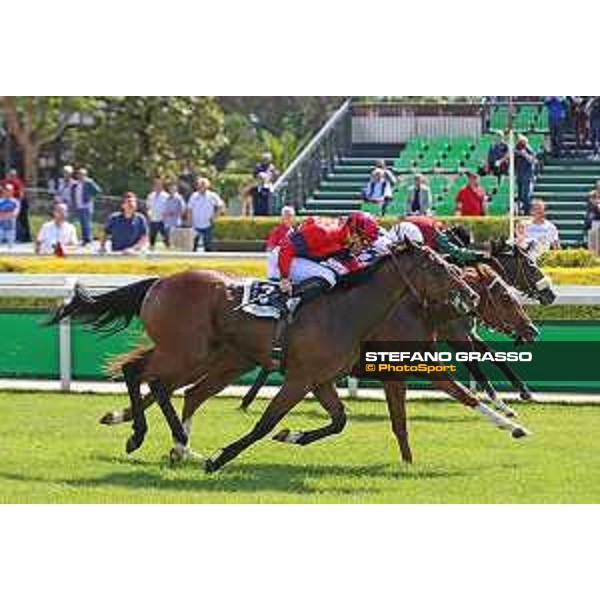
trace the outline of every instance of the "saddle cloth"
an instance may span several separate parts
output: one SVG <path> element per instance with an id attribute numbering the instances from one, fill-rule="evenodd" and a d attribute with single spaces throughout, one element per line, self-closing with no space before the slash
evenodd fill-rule
<path id="1" fill-rule="evenodd" d="M 243 290 L 241 306 L 242 311 L 257 318 L 279 320 L 282 315 L 282 310 L 285 306 L 287 298 L 281 291 L 278 283 L 274 282 L 253 280 L 248 280 L 243 283 Z"/>

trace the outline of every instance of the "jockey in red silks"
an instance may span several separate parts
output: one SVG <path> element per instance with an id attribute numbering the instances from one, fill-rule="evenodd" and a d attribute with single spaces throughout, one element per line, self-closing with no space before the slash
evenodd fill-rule
<path id="1" fill-rule="evenodd" d="M 309 218 L 283 242 L 280 248 L 278 264 L 281 277 L 281 289 L 288 294 L 293 291 L 305 301 L 317 296 L 323 291 L 334 287 L 337 282 L 337 277 L 340 272 L 356 272 L 365 266 L 357 257 L 363 249 L 374 243 L 379 236 L 380 228 L 375 218 L 365 213 L 353 213 L 349 217 L 331 221 L 315 218 Z M 341 268 L 336 268 L 334 263 Z"/>

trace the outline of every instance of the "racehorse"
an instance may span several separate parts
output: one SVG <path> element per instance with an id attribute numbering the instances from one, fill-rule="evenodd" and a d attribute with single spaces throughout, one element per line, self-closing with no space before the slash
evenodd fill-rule
<path id="1" fill-rule="evenodd" d="M 504 283 L 493 286 L 494 293 L 486 292 L 498 275 L 488 266 L 482 266 L 477 269 L 467 269 L 462 275 L 476 293 L 482 292 L 481 301 L 476 312 L 487 325 L 493 328 L 511 327 L 511 335 L 526 342 L 533 341 L 538 331 L 513 295 L 511 289 Z M 410 297 L 406 297 L 366 340 L 368 341 L 397 341 L 420 342 L 420 350 L 434 352 L 436 339 L 436 327 L 423 312 L 423 308 Z M 317 430 L 292 432 L 286 429 L 273 436 L 275 441 L 306 446 L 342 432 L 345 428 L 347 421 L 344 405 L 334 393 L 335 385 L 333 381 L 312 391 L 331 419 L 330 424 Z M 398 441 L 402 459 L 406 462 L 412 462 L 412 453 L 409 442 L 406 418 L 406 380 L 384 383 L 393 432 Z M 446 373 L 438 373 L 428 376 L 434 386 L 469 407 L 478 409 L 500 427 L 511 429 L 515 438 L 524 437 L 529 433 L 487 408 L 463 386 Z M 190 420 L 205 395 L 195 396 L 185 394 L 184 418 L 189 430 Z M 215 460 L 219 461 L 220 453 L 204 462 L 209 471 L 216 469 L 211 463 Z"/>
<path id="2" fill-rule="evenodd" d="M 545 305 L 553 304 L 556 298 L 550 281 L 539 268 L 529 252 L 517 245 L 502 239 L 492 241 L 490 258 L 481 264 L 487 264 L 498 273 L 487 285 L 477 290 L 489 300 L 490 304 L 494 304 L 494 288 L 502 283 L 500 276 L 510 285 L 529 298 Z M 471 318 L 455 318 L 448 315 L 444 318 L 438 318 L 438 326 L 437 337 L 453 345 L 471 345 L 473 351 L 484 353 L 491 351 L 490 346 L 480 338 L 476 330 L 476 325 Z M 465 365 L 473 377 L 479 389 L 485 392 L 492 404 L 511 418 L 518 416 L 515 411 L 499 399 L 498 394 L 485 373 L 477 362 L 469 362 Z M 532 400 L 533 396 L 529 386 L 518 376 L 507 362 L 499 362 L 494 365 L 501 371 L 519 392 L 522 400 Z M 267 381 L 269 373 L 263 370 L 259 375 L 255 383 L 243 399 L 241 409 L 247 410 Z M 509 322 L 497 322 L 493 329 L 511 337 L 514 331 Z M 501 312 L 495 314 L 497 321 Z"/>
<path id="3" fill-rule="evenodd" d="M 191 271 L 162 279 L 150 279 L 92 298 L 82 288 L 78 288 L 72 301 L 59 309 L 48 323 L 52 325 L 69 318 L 109 333 L 126 329 L 137 315 L 155 346 L 136 350 L 116 361 L 125 379 L 131 403 L 133 432 L 126 445 L 127 452 L 132 453 L 142 446 L 148 429 L 141 390 L 142 383 L 148 383 L 152 394 L 156 398 L 177 443 L 185 447 L 189 439 L 171 403 L 172 392 L 217 373 L 220 381 L 230 381 L 232 372 L 239 373 L 239 364 L 272 368 L 271 348 L 276 323 L 257 319 L 237 310 L 243 289 L 242 282 L 221 273 L 208 271 Z M 217 468 L 269 433 L 286 414 L 312 390 L 323 388 L 323 393 L 337 397 L 337 391 L 329 383 L 338 373 L 350 368 L 358 354 L 360 341 L 366 338 L 404 296 L 413 295 L 422 304 L 437 305 L 452 301 L 473 310 L 479 299 L 460 277 L 456 270 L 430 250 L 408 243 L 397 247 L 374 267 L 368 284 L 331 292 L 313 302 L 310 311 L 300 310 L 290 331 L 288 347 L 288 369 L 283 387 L 265 416 L 249 436 L 225 452 L 211 465 Z M 522 429 L 510 423 L 511 430 Z"/>
<path id="4" fill-rule="evenodd" d="M 493 329 L 529 339 L 535 330 L 532 325 L 496 274 L 488 269 L 470 269 L 467 275 L 472 285 L 480 294 L 483 300 L 479 313 L 483 312 L 483 321 Z M 206 373 L 185 394 L 185 403 L 182 417 L 187 434 L 191 433 L 192 419 L 194 414 L 206 400 L 223 390 L 240 376 L 254 368 L 256 364 L 235 353 L 223 354 L 221 365 Z M 544 276 L 527 254 L 518 247 L 498 242 L 493 255 L 495 259 L 490 263 L 504 273 L 527 294 L 545 303 L 553 301 L 554 295 L 549 286 L 540 284 L 545 281 Z M 423 320 L 423 306 L 413 301 L 411 318 L 407 322 L 404 304 L 397 307 L 389 322 L 384 340 L 397 339 L 398 332 L 406 332 L 404 339 L 412 341 L 429 340 L 434 334 L 425 320 L 410 334 L 414 320 Z M 400 444 L 404 460 L 410 462 L 412 457 L 408 443 L 405 413 L 401 385 L 386 383 L 386 393 L 390 407 L 394 429 Z M 460 401 L 472 402 L 469 391 L 451 381 L 439 381 L 436 386 Z M 471 323 L 452 323 L 453 330 L 445 333 L 448 338 L 461 343 L 469 342 L 472 327 Z M 106 414 L 101 421 L 104 425 L 115 425 L 130 421 L 132 417 L 130 408 Z M 194 452 L 189 448 L 178 445 L 171 452 L 171 462 L 178 462 Z M 513 417 L 515 412 L 493 396 L 494 405 L 509 417 Z M 343 429 L 344 419 L 339 409 L 335 414 L 336 422 L 332 424 L 331 432 Z M 476 363 L 468 363 L 476 375 L 485 376 Z M 145 409 L 154 402 L 154 398 L 150 395 L 144 399 Z M 248 397 L 251 401 L 257 395 L 252 392 Z M 438 330 L 435 335 L 444 338 Z M 264 384 L 264 379 L 254 392 Z"/>

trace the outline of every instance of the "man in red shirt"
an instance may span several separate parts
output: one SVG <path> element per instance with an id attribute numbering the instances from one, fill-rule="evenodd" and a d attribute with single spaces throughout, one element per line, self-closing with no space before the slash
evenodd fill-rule
<path id="1" fill-rule="evenodd" d="M 266 244 L 266 248 L 268 255 L 268 279 L 275 280 L 279 279 L 278 259 L 279 255 L 279 249 L 285 240 L 294 229 L 296 216 L 295 211 L 293 207 L 285 206 L 282 211 L 280 224 L 274 227 L 267 238 Z"/>
<path id="2" fill-rule="evenodd" d="M 19 200 L 22 200 L 24 195 L 25 187 L 24 181 L 20 178 L 16 169 L 10 169 L 5 178 L 0 182 L 0 186 L 4 186 L 8 184 L 12 185 L 14 192 L 14 197 Z"/>
<path id="3" fill-rule="evenodd" d="M 467 173 L 468 181 L 466 186 L 459 191 L 456 201 L 457 202 L 456 215 L 462 217 L 481 217 L 486 216 L 487 210 L 488 195 L 484 189 L 480 184 L 479 176 L 474 173 Z"/>

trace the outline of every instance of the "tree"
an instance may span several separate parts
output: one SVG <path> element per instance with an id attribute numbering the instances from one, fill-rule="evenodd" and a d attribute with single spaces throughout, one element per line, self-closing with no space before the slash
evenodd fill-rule
<path id="1" fill-rule="evenodd" d="M 70 126 L 81 122 L 95 110 L 97 101 L 96 97 L 52 97 L 48 96 L 22 97 L 0 96 L 0 106 L 7 129 L 14 138 L 22 151 L 24 166 L 24 175 L 28 185 L 37 186 L 39 157 L 41 152 L 45 147 L 58 141 L 67 131 Z"/>
<path id="2" fill-rule="evenodd" d="M 154 176 L 174 179 L 186 170 L 196 174 L 215 175 L 212 160 L 225 143 L 222 110 L 212 97 L 186 96 L 162 97 L 130 96 L 129 97 L 103 97 L 104 109 L 98 113 L 94 126 L 74 132 L 72 143 L 78 162 L 88 165 L 103 186 L 116 193 L 129 189 L 139 192 L 145 191 Z"/>

